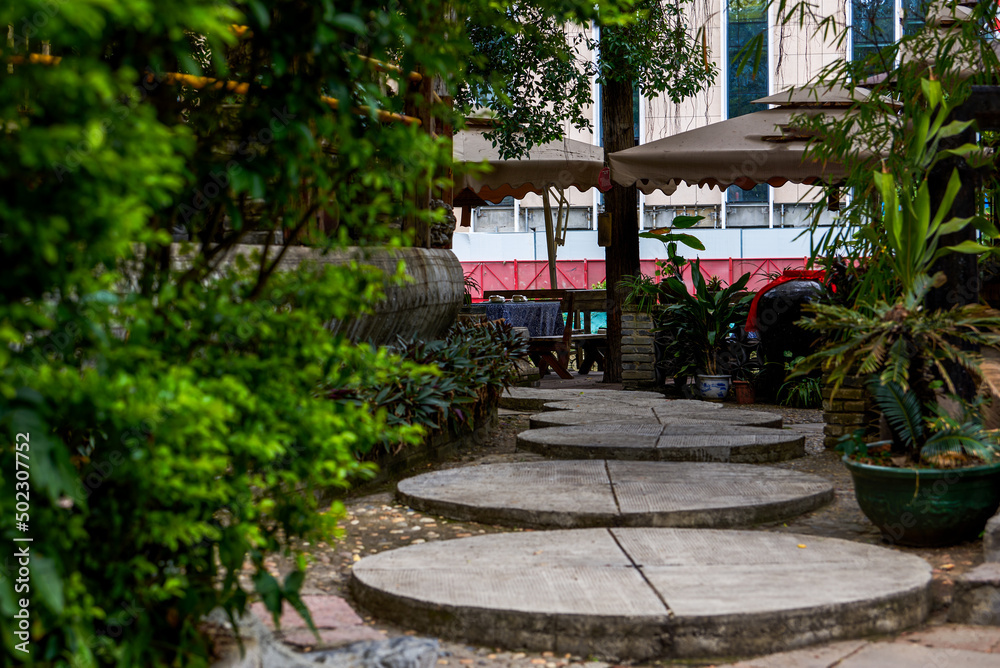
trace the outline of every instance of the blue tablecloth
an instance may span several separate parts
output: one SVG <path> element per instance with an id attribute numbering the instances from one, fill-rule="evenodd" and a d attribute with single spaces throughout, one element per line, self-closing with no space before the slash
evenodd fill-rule
<path id="1" fill-rule="evenodd" d="M 486 302 L 486 316 L 488 320 L 504 319 L 513 327 L 527 327 L 531 336 L 562 335 L 564 327 L 564 323 L 560 310 L 560 301 L 527 302 L 517 303 L 508 301 L 503 303 Z"/>

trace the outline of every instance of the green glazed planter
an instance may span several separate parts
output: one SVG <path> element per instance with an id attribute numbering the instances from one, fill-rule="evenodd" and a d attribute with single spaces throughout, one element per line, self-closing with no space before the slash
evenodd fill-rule
<path id="1" fill-rule="evenodd" d="M 880 530 L 887 541 L 902 545 L 924 547 L 952 545 L 965 540 L 976 538 L 1000 505 L 1000 463 L 961 469 L 904 469 L 863 464 L 852 461 L 846 456 L 842 459 L 853 477 L 856 498 L 863 512 Z"/>

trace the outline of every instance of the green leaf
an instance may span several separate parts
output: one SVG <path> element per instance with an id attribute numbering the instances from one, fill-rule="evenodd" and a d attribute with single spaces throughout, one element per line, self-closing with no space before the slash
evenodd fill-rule
<path id="1" fill-rule="evenodd" d="M 678 215 L 673 218 L 671 222 L 671 226 L 678 229 L 687 229 L 694 226 L 706 217 L 699 215 L 694 216 L 684 215 Z"/>
<path id="2" fill-rule="evenodd" d="M 899 383 L 895 382 L 882 383 L 874 382 L 869 385 L 873 395 L 879 408 L 885 415 L 888 422 L 904 442 L 905 446 L 913 448 L 923 435 L 922 409 L 920 403 L 915 394 L 905 391 Z"/>
<path id="3" fill-rule="evenodd" d="M 62 612 L 65 604 L 63 590 L 63 582 L 53 559 L 33 553 L 30 560 L 31 584 L 42 602 L 54 613 L 58 614 Z"/>
<path id="4" fill-rule="evenodd" d="M 302 600 L 300 594 L 301 589 L 305 576 L 305 571 L 298 570 L 294 570 L 287 575 L 284 584 L 284 597 L 306 622 L 309 628 L 318 638 L 318 630 L 315 625 L 310 612 Z"/>
<path id="5" fill-rule="evenodd" d="M 972 241 L 967 240 L 952 246 L 948 246 L 943 249 L 945 251 L 966 254 L 980 254 L 994 252 L 998 249 L 992 246 L 988 246 Z"/>
<path id="6" fill-rule="evenodd" d="M 366 31 L 366 23 L 358 16 L 353 14 L 341 13 L 334 16 L 331 21 L 334 26 L 359 35 L 364 35 Z"/>
<path id="7" fill-rule="evenodd" d="M 282 610 L 282 590 L 278 581 L 268 572 L 262 568 L 259 568 L 252 578 L 255 585 L 255 590 L 260 596 L 267 610 L 271 612 L 275 626 L 280 628 L 280 618 Z"/>

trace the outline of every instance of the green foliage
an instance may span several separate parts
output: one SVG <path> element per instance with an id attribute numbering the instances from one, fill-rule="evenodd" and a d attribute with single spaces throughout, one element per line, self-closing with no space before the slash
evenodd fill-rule
<path id="1" fill-rule="evenodd" d="M 664 305 L 657 319 L 658 329 L 668 331 L 673 337 L 667 345 L 664 356 L 679 363 L 678 375 L 690 375 L 696 373 L 716 374 L 719 354 L 732 323 L 744 322 L 753 296 L 743 293 L 751 274 L 745 274 L 727 288 L 717 291 L 710 291 L 700 269 L 700 262 L 694 259 L 691 263 L 691 274 L 695 291 L 694 295 L 689 294 L 685 284 L 677 277 L 669 277 L 659 285 L 665 294 Z"/>
<path id="2" fill-rule="evenodd" d="M 43 39 L 61 61 L 57 66 L 16 63 L 0 79 L 0 236 L 0 429 L 11 446 L 19 433 L 30 434 L 32 576 L 29 662 L 37 665 L 200 666 L 210 662 L 199 620 L 217 606 L 237 617 L 256 595 L 275 613 L 286 600 L 308 618 L 299 596 L 305 562 L 292 546 L 330 537 L 339 509 L 318 506 L 316 491 L 366 475 L 371 468 L 354 457 L 384 442 L 414 442 L 422 429 L 330 394 L 336 389 L 383 386 L 425 370 L 386 351 L 360 347 L 330 335 L 327 323 L 365 310 L 379 295 L 383 277 L 360 267 L 287 269 L 291 244 L 307 235 L 317 246 L 401 241 L 391 221 L 439 216 L 419 207 L 417 195 L 435 185 L 452 158 L 449 143 L 407 124 L 379 122 L 377 111 L 403 112 L 410 70 L 457 85 L 471 49 L 461 25 L 447 22 L 453 2 L 387 3 L 278 0 L 149 2 L 28 0 L 0 5 L 1 23 L 15 28 L 4 58 L 36 53 Z M 0 582 L 0 631 L 4 664 L 26 659 L 13 645 L 18 594 L 6 569 Z M 0 448 L 0 532 L 7 541 L 20 533 L 14 525 L 15 451 Z M 242 256 L 234 251 L 249 233 L 284 231 L 284 246 L 271 241 L 261 254 Z M 248 84 L 246 92 L 171 83 L 168 72 Z M 263 566 L 267 554 L 294 555 L 297 568 L 280 582 Z M 400 63 L 402 72 L 386 71 L 362 56 Z M 191 235 L 192 245 L 170 245 L 178 227 Z M 248 25 L 251 33 L 237 40 L 229 25 Z M 310 228 L 321 213 L 326 223 L 325 235 Z M 462 3 L 457 10 L 487 7 L 487 3 Z M 336 110 L 320 98 L 337 98 Z"/>
<path id="3" fill-rule="evenodd" d="M 480 292 L 481 287 L 474 277 L 470 274 L 464 276 L 463 283 L 464 281 L 464 302 L 467 306 L 472 303 L 472 296 L 473 292 Z"/>
<path id="4" fill-rule="evenodd" d="M 470 422 L 480 416 L 477 411 L 492 403 L 518 376 L 513 360 L 526 356 L 527 343 L 505 323 L 491 323 L 476 325 L 459 323 L 452 328 L 443 340 L 427 342 L 419 341 L 401 341 L 397 351 L 402 361 L 415 365 L 409 374 L 395 376 L 386 385 L 371 387 L 361 386 L 354 389 L 354 396 L 374 410 L 385 412 L 388 425 L 402 429 L 409 425 L 421 426 L 423 434 Z M 383 452 L 394 454 L 405 446 L 406 442 L 393 440 L 395 432 L 389 431 L 381 440 L 382 450 L 361 451 L 356 454 L 362 459 L 373 459 Z"/>
<path id="5" fill-rule="evenodd" d="M 562 138 L 566 120 L 576 129 L 590 128 L 589 110 L 592 100 L 592 77 L 596 74 L 599 84 L 617 80 L 632 83 L 648 98 L 665 92 L 676 103 L 703 90 L 713 82 L 718 68 L 708 57 L 703 33 L 693 34 L 683 15 L 687 2 L 662 3 L 657 0 L 607 0 L 600 2 L 533 0 L 527 3 L 470 2 L 465 7 L 468 35 L 474 51 L 456 102 L 464 106 L 489 106 L 498 129 L 488 134 L 498 145 L 504 158 L 522 157 L 534 145 Z M 588 26 L 594 21 L 601 29 L 599 48 L 587 31 L 578 31 L 575 26 Z M 596 48 L 602 56 L 596 68 L 590 55 Z"/>
<path id="6" fill-rule="evenodd" d="M 636 0 L 633 5 L 635 20 L 602 29 L 598 82 L 602 84 L 612 81 L 631 83 L 646 97 L 655 97 L 664 92 L 675 104 L 697 93 L 713 82 L 718 70 L 716 63 L 709 56 L 703 28 L 693 33 L 687 24 L 685 14 L 687 2 L 664 3 L 657 0 Z"/>
<path id="7" fill-rule="evenodd" d="M 812 376 L 804 376 L 788 380 L 782 384 L 777 393 L 777 400 L 780 405 L 804 408 L 819 408 L 822 403 L 822 392 L 819 378 Z M 786 372 L 791 371 L 805 358 L 799 357 L 784 364 Z M 786 356 L 792 355 L 786 352 Z"/>
<path id="8" fill-rule="evenodd" d="M 1000 62 L 992 46 L 997 4 L 981 3 L 971 8 L 971 15 L 944 29 L 934 23 L 894 43 L 891 36 L 863 58 L 830 62 L 813 82 L 820 90 L 831 85 L 846 86 L 880 73 L 881 82 L 870 85 L 868 94 L 858 92 L 848 114 L 837 117 L 800 118 L 802 126 L 822 139 L 810 143 L 807 153 L 813 160 L 843 165 L 845 177 L 836 190 L 852 194 L 838 215 L 841 225 L 827 226 L 822 221 L 826 202 L 815 203 L 810 233 L 818 240 L 814 260 L 828 265 L 842 261 L 854 279 L 848 300 L 889 301 L 906 292 L 917 273 L 933 273 L 928 265 L 947 251 L 936 247 L 942 234 L 967 227 L 959 220 L 944 220 L 939 211 L 930 212 L 927 181 L 931 167 L 936 166 L 947 174 L 952 166 L 974 168 L 989 160 L 981 147 L 963 141 L 959 135 L 969 124 L 951 120 L 950 113 L 967 99 L 973 84 L 989 84 Z M 850 33 L 833 15 L 820 17 L 815 4 L 799 0 L 774 1 L 781 24 L 817 25 L 825 39 L 843 49 Z M 973 217 L 965 222 L 984 233 L 983 239 L 997 234 L 986 221 Z M 967 244 L 956 244 L 952 251 L 982 253 L 986 250 L 971 241 Z M 982 215 L 984 198 L 980 198 L 978 208 Z"/>
<path id="9" fill-rule="evenodd" d="M 626 290 L 624 303 L 633 306 L 643 313 L 653 313 L 657 308 L 661 293 L 659 285 L 655 278 L 640 274 L 634 276 L 630 275 L 623 278 L 619 284 Z"/>
<path id="10" fill-rule="evenodd" d="M 1000 441 L 995 433 L 985 430 L 977 413 L 978 406 L 964 406 L 962 418 L 953 417 L 940 403 L 929 404 L 932 417 L 926 417 L 924 407 L 915 395 L 906 391 L 895 382 L 882 383 L 872 381 L 870 388 L 877 406 L 883 413 L 895 437 L 894 451 L 904 453 L 908 462 L 947 468 L 975 463 L 991 463 L 1000 457 Z M 842 448 L 849 456 L 855 452 L 862 456 L 867 456 L 867 449 L 860 450 L 855 443 Z M 852 443 L 860 439 L 859 435 L 850 439 Z M 955 396 L 956 405 L 962 405 Z"/>
<path id="11" fill-rule="evenodd" d="M 298 607 L 299 570 L 277 583 L 263 565 L 265 554 L 290 553 L 292 541 L 329 539 L 340 509 L 320 507 L 315 491 L 345 484 L 369 470 L 352 456 L 361 444 L 417 437 L 414 427 L 386 424 L 385 416 L 346 402 L 329 402 L 319 387 L 403 374 L 396 359 L 332 338 L 325 327 L 330 315 L 345 316 L 373 289 L 372 275 L 346 267 L 275 274 L 263 301 L 246 299 L 253 285 L 245 272 L 229 271 L 212 281 L 161 290 L 156 303 L 133 294 L 93 305 L 90 323 L 105 332 L 105 343 L 89 346 L 83 359 L 27 360 L 12 367 L 24 389 L 0 407 L 0 425 L 10 443 L 17 432 L 32 434 L 32 512 L 35 558 L 49 567 L 47 582 L 54 594 L 33 596 L 33 645 L 36 659 L 119 665 L 203 664 L 207 649 L 197 631 L 200 618 L 218 605 L 235 616 L 244 610 L 250 595 L 236 577 L 249 565 L 258 593 L 274 613 L 285 599 Z M 14 593 L 7 578 L 0 589 L 5 621 L 11 619 Z M 5 449 L 1 457 L 7 491 L 14 454 Z M 109 334 L 114 323 L 123 323 L 129 334 L 124 343 Z M 11 516 L 12 493 L 4 495 L 4 517 Z M 107 632 L 112 621 L 127 630 L 118 637 Z M 122 608 L 136 612 L 121 621 Z"/>
<path id="12" fill-rule="evenodd" d="M 847 377 L 876 375 L 882 383 L 895 382 L 908 391 L 911 387 L 924 402 L 933 397 L 932 376 L 942 380 L 950 392 L 955 393 L 952 368 L 960 368 L 978 378 L 981 360 L 980 354 L 964 348 L 1000 345 L 1000 313 L 982 305 L 968 305 L 945 311 L 925 311 L 922 302 L 934 284 L 940 285 L 940 274 L 936 282 L 925 275 L 916 281 L 915 287 L 898 303 L 878 302 L 871 306 L 860 304 L 852 308 L 834 304 L 809 305 L 814 317 L 802 319 L 799 324 L 808 330 L 822 333 L 828 342 L 823 349 L 809 356 L 796 367 L 796 376 L 821 368 L 827 373 L 835 391 Z"/>
<path id="13" fill-rule="evenodd" d="M 903 448 L 907 450 L 914 450 L 924 439 L 923 419 L 921 402 L 915 394 L 906 392 L 902 386 L 895 382 L 882 383 L 878 382 L 872 382 L 869 387 L 876 402 L 894 432 L 901 439 Z"/>

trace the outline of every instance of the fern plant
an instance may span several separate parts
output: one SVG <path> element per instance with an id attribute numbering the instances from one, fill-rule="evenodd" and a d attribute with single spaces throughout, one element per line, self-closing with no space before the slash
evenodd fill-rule
<path id="1" fill-rule="evenodd" d="M 914 393 L 908 392 L 898 383 L 873 381 L 869 386 L 878 409 L 882 412 L 893 435 L 893 453 L 907 456 L 908 462 L 928 464 L 940 468 L 948 468 L 966 465 L 971 462 L 990 463 L 1000 459 L 1000 445 L 995 434 L 984 428 L 977 414 L 978 403 L 964 404 L 957 402 L 963 409 L 961 418 L 954 417 L 937 402 L 928 406 L 932 416 L 926 416 L 924 406 Z M 859 436 L 853 435 L 844 440 L 856 441 Z"/>

